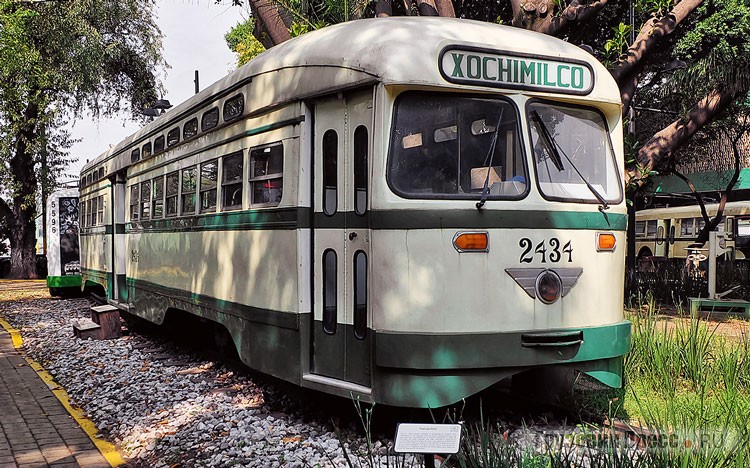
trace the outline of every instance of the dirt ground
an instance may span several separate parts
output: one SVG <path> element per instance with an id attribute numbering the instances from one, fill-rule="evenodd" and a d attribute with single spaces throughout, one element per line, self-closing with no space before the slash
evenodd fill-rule
<path id="1" fill-rule="evenodd" d="M 699 312 L 700 319 L 705 321 L 711 330 L 717 335 L 722 335 L 732 339 L 745 340 L 750 339 L 750 317 L 744 316 L 737 314 L 730 314 L 718 312 Z M 657 308 L 657 313 L 656 317 L 658 322 L 666 322 L 668 329 L 672 329 L 680 323 L 684 324 L 690 321 L 690 316 L 686 312 L 678 310 L 676 307 L 668 305 L 659 305 Z M 641 313 L 645 314 L 649 311 L 645 310 L 639 311 L 634 309 L 632 313 Z"/>

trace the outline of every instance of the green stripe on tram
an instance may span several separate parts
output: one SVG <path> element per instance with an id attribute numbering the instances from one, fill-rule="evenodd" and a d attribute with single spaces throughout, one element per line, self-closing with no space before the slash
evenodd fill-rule
<path id="1" fill-rule="evenodd" d="M 353 212 L 341 212 L 331 216 L 316 212 L 311 219 L 310 208 L 282 208 L 280 209 L 250 210 L 132 222 L 126 224 L 126 232 L 150 232 L 248 230 L 287 230 L 315 228 L 320 229 L 369 228 L 374 230 L 427 229 L 558 229 L 626 231 L 627 215 L 612 213 L 565 211 L 507 211 L 479 210 L 392 210 L 372 211 L 360 217 Z"/>
<path id="2" fill-rule="evenodd" d="M 47 276 L 46 280 L 48 289 L 49 288 L 76 287 L 80 287 L 82 283 L 82 278 L 78 275 L 71 275 L 69 276 Z"/>

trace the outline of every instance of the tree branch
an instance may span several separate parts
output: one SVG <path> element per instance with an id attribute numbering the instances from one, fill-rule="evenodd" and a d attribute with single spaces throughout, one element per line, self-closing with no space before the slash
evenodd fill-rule
<path id="1" fill-rule="evenodd" d="M 629 75 L 635 71 L 636 67 L 643 59 L 663 38 L 672 33 L 683 20 L 703 2 L 703 0 L 680 0 L 667 15 L 660 19 L 652 18 L 644 24 L 634 42 L 612 67 L 610 71 L 615 79 L 619 84 Z"/>
<path id="2" fill-rule="evenodd" d="M 452 17 L 452 18 L 456 17 L 455 10 L 453 4 L 451 0 L 435 0 L 435 2 L 439 16 L 444 17 Z"/>
<path id="3" fill-rule="evenodd" d="M 439 14 L 436 6 L 434 0 L 417 0 L 417 6 L 420 16 L 439 16 Z"/>
<path id="4" fill-rule="evenodd" d="M 645 144 L 639 150 L 636 156 L 636 161 L 639 167 L 628 171 L 626 178 L 628 182 L 637 181 L 643 178 L 643 174 L 648 172 L 673 156 L 674 150 L 684 144 L 699 130 L 707 123 L 713 119 L 734 102 L 734 96 L 730 93 L 718 90 L 713 90 L 693 107 L 685 117 L 677 120 L 667 127 L 658 132 Z"/>
<path id="5" fill-rule="evenodd" d="M 388 17 L 392 16 L 393 12 L 392 7 L 392 0 L 377 0 L 375 3 L 375 16 L 380 18 L 381 17 Z"/>
<path id="6" fill-rule="evenodd" d="M 607 4 L 609 0 L 595 0 L 590 3 L 582 4 L 577 0 L 573 0 L 559 15 L 554 15 L 555 2 L 550 0 L 512 0 L 513 18 L 511 25 L 554 36 L 561 35 L 573 25 L 585 22 L 600 12 Z"/>

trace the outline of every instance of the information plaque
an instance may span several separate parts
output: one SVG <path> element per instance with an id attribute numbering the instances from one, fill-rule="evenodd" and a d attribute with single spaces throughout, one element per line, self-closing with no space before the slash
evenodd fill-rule
<path id="1" fill-rule="evenodd" d="M 457 453 L 459 449 L 461 434 L 461 424 L 434 424 L 400 423 L 397 428 L 395 442 L 394 451 L 398 453 L 451 454 Z"/>

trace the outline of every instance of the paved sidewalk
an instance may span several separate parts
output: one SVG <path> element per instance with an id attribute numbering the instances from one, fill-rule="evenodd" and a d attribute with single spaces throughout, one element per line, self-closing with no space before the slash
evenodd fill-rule
<path id="1" fill-rule="evenodd" d="M 13 345 L 10 334 L 0 326 L 0 468 L 108 468 L 110 465 L 83 430 L 70 415 L 48 387 Z"/>

